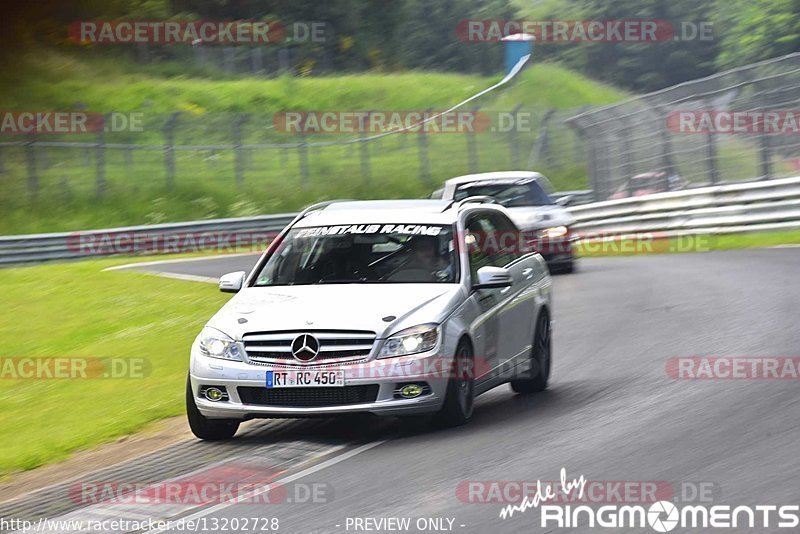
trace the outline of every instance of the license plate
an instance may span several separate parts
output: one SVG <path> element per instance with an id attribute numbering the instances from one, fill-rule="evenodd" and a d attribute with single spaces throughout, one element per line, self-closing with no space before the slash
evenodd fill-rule
<path id="1" fill-rule="evenodd" d="M 266 388 L 273 388 L 314 387 L 340 387 L 344 386 L 344 371 L 318 370 L 314 371 L 298 370 L 270 370 L 266 372 Z"/>

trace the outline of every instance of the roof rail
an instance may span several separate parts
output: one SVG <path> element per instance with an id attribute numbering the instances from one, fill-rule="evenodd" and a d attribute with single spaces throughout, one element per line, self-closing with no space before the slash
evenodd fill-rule
<path id="1" fill-rule="evenodd" d="M 467 197 L 459 201 L 454 200 L 449 203 L 442 211 L 443 212 L 455 206 L 459 210 L 464 204 L 471 203 L 486 203 L 499 204 L 496 198 L 490 196 L 484 195 L 477 195 L 473 196 Z"/>
<path id="2" fill-rule="evenodd" d="M 350 201 L 352 199 L 335 199 L 333 200 L 324 201 L 312 204 L 303 209 L 299 214 L 297 214 L 288 226 L 291 227 L 297 222 L 302 219 L 309 214 L 315 211 L 321 210 L 328 206 L 338 202 Z"/>

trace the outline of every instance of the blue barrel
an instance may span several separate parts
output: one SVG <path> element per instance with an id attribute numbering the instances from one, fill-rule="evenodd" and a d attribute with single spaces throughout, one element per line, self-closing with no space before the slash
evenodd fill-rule
<path id="1" fill-rule="evenodd" d="M 508 74 L 522 57 L 533 53 L 533 49 L 535 37 L 533 35 L 525 33 L 517 33 L 502 38 L 504 49 L 504 57 L 505 73 Z"/>

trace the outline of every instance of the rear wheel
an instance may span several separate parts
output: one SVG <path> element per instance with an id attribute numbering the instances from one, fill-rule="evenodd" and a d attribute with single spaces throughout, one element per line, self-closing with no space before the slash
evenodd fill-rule
<path id="1" fill-rule="evenodd" d="M 467 340 L 462 340 L 457 347 L 453 367 L 453 376 L 449 377 L 444 405 L 437 415 L 438 422 L 443 426 L 449 427 L 462 425 L 468 422 L 472 415 L 474 406 L 474 376 L 473 355 L 471 346 Z"/>
<path id="2" fill-rule="evenodd" d="M 531 354 L 529 377 L 519 379 L 515 379 L 510 382 L 512 389 L 518 393 L 530 393 L 544 391 L 547 387 L 551 365 L 551 330 L 549 316 L 544 309 L 539 315 L 536 326 Z"/>
<path id="3" fill-rule="evenodd" d="M 187 377 L 186 400 L 187 416 L 190 428 L 193 434 L 197 437 L 204 440 L 211 441 L 225 440 L 233 437 L 238 429 L 240 422 L 237 420 L 213 419 L 207 418 L 200 413 L 197 407 L 192 390 L 190 381 Z"/>

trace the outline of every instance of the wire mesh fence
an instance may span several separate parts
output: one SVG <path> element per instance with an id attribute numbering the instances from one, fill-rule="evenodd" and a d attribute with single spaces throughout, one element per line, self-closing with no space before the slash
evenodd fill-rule
<path id="1" fill-rule="evenodd" d="M 269 193 L 267 209 L 286 210 L 318 198 L 352 196 L 357 198 L 425 196 L 446 179 L 461 174 L 507 169 L 535 169 L 549 175 L 556 186 L 568 189 L 584 188 L 584 143 L 563 121 L 575 111 L 534 108 L 520 105 L 507 109 L 469 108 L 469 124 L 447 125 L 440 121 L 432 126 L 380 137 L 375 134 L 391 130 L 394 118 L 405 124 L 426 113 L 435 114 L 437 110 L 407 111 L 366 111 L 328 110 L 319 114 L 335 114 L 333 128 L 310 128 L 308 112 L 303 112 L 303 122 L 288 128 L 285 113 L 223 113 L 121 114 L 104 116 L 101 128 L 86 133 L 9 135 L 0 145 L 0 187 L 6 200 L 18 202 L 88 198 L 100 203 L 110 197 L 224 189 L 244 195 Z M 367 129 L 341 128 L 349 114 L 367 114 Z"/>
<path id="2" fill-rule="evenodd" d="M 747 66 L 630 99 L 615 105 L 583 110 L 566 120 L 586 143 L 588 180 L 597 200 L 602 200 L 725 182 L 791 176 L 800 171 L 800 53 Z"/>
<path id="3" fill-rule="evenodd" d="M 58 213 L 98 212 L 100 218 L 138 205 L 136 219 L 144 223 L 287 212 L 326 198 L 411 198 L 427 196 L 446 179 L 463 174 L 510 169 L 540 171 L 560 190 L 592 189 L 595 201 L 719 183 L 788 176 L 800 171 L 800 53 L 725 72 L 605 107 L 574 109 L 550 109 L 525 105 L 493 107 L 491 99 L 478 100 L 455 112 L 469 114 L 468 126 L 421 128 L 380 136 L 436 110 L 305 110 L 290 120 L 286 113 L 211 113 L 191 109 L 165 114 L 134 112 L 92 116 L 87 132 L 5 135 L 0 143 L 0 208 L 20 222 L 28 211 Z M 325 113 L 334 114 L 333 127 L 325 128 Z M 368 117 L 356 127 L 352 116 Z"/>

